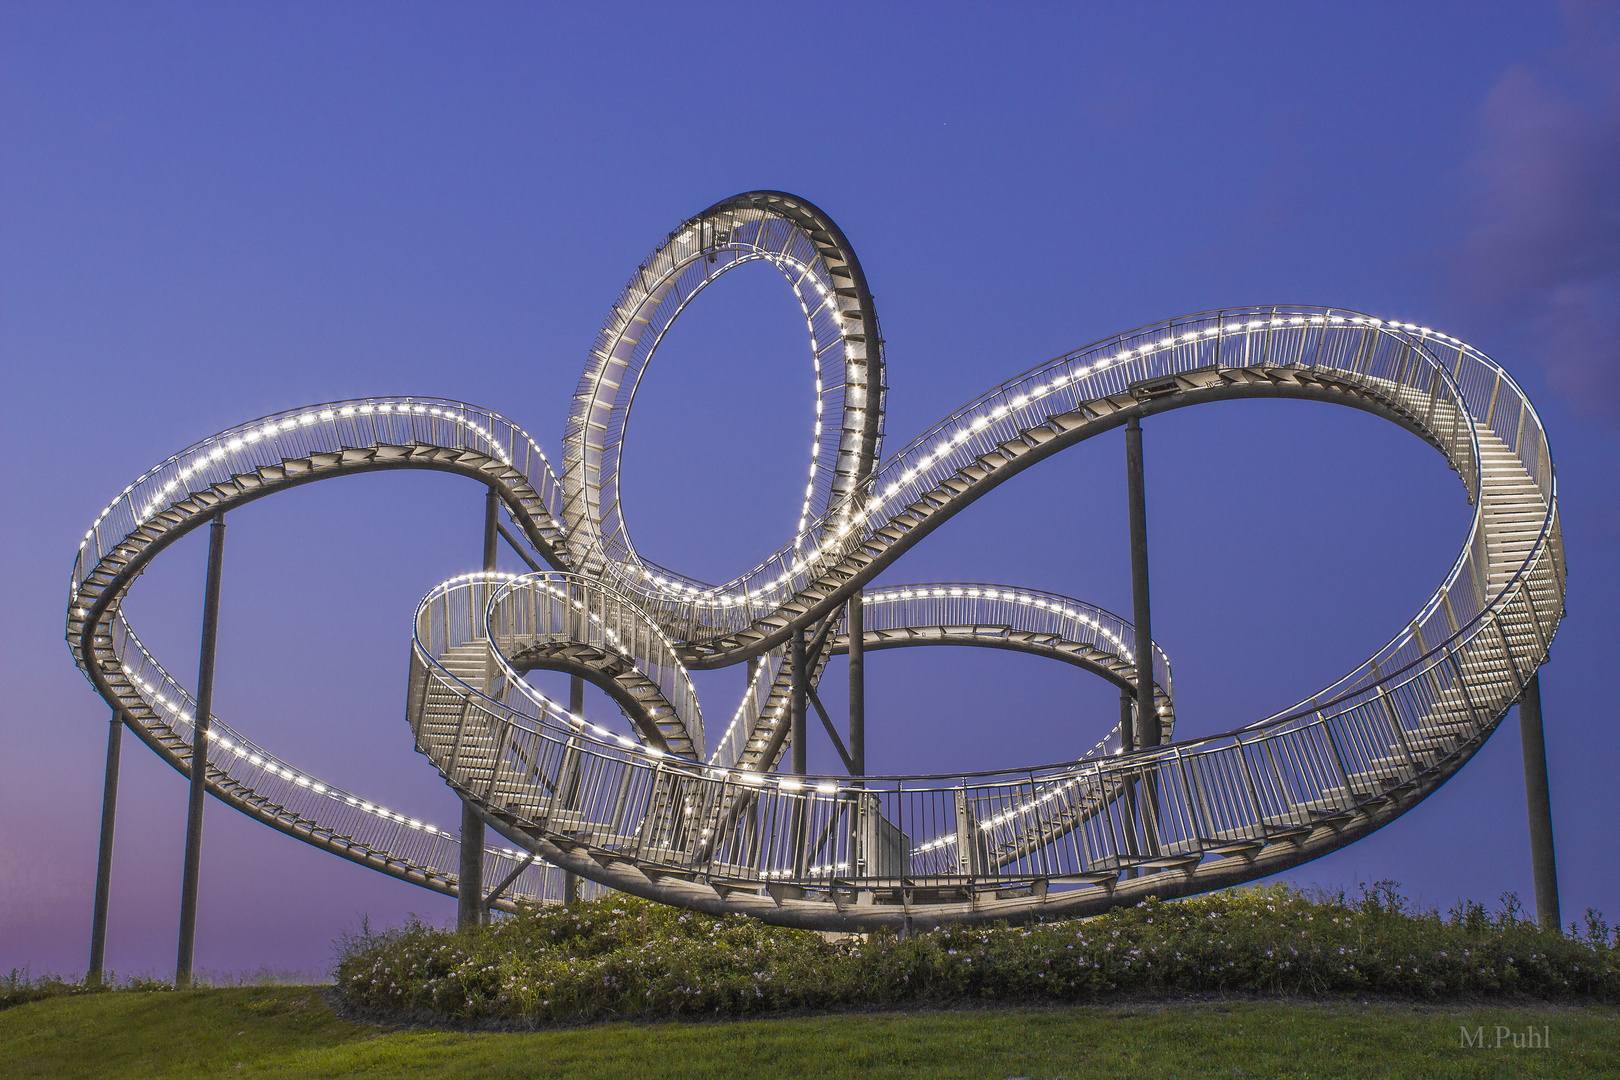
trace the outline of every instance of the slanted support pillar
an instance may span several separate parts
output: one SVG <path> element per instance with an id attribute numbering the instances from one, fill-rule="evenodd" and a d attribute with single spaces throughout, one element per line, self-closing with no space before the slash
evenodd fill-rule
<path id="1" fill-rule="evenodd" d="M 86 981 L 92 984 L 100 984 L 104 971 L 106 928 L 109 902 L 115 820 L 123 725 L 122 710 L 113 709 L 109 729 L 97 877 L 90 958 Z"/>
<path id="2" fill-rule="evenodd" d="M 848 601 L 846 615 L 846 633 L 848 641 L 849 715 L 848 724 L 848 747 L 853 776 L 866 776 L 864 713 L 864 609 L 862 592 L 856 591 Z"/>
<path id="3" fill-rule="evenodd" d="M 189 767 L 190 783 L 175 986 L 181 989 L 189 987 L 192 980 L 208 746 L 214 683 L 219 606 L 225 528 L 224 513 L 214 515 L 211 525 L 193 736 Z M 111 842 L 109 833 L 103 842 Z"/>
<path id="4" fill-rule="evenodd" d="M 1558 930 L 1561 924 L 1550 800 L 1538 673 L 1527 682 L 1518 703 L 1537 918 L 1544 929 Z"/>
<path id="5" fill-rule="evenodd" d="M 791 677 L 790 708 L 791 772 L 800 775 L 807 773 L 807 728 L 806 717 L 808 692 L 805 631 L 802 627 L 792 630 L 790 652 Z"/>

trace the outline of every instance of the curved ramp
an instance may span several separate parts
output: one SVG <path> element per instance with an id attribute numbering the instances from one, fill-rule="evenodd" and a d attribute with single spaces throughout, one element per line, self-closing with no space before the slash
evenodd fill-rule
<path id="1" fill-rule="evenodd" d="M 138 479 L 99 516 L 80 547 L 68 612 L 68 644 L 94 686 L 178 770 L 191 768 L 191 696 L 140 646 L 120 601 L 142 568 L 172 541 L 228 508 L 313 480 L 396 467 L 455 472 L 493 488 L 547 572 L 452 578 L 419 607 L 406 707 L 421 751 L 514 843 L 486 860 L 486 883 L 505 877 L 531 855 L 617 889 L 702 910 L 748 912 L 777 923 L 831 929 L 1094 912 L 1150 894 L 1179 896 L 1275 873 L 1365 836 L 1421 801 L 1478 750 L 1544 660 L 1564 609 L 1564 563 L 1547 436 L 1525 395 L 1500 367 L 1462 342 L 1431 330 L 1330 308 L 1248 308 L 1205 313 L 1127 333 L 1048 362 L 968 403 L 877 468 L 884 380 L 877 321 L 853 251 L 820 210 L 783 193 L 749 193 L 711 208 L 673 232 L 631 281 L 599 339 L 571 412 L 561 482 L 527 434 L 497 415 L 455 402 L 373 398 L 274 415 L 197 444 Z M 772 773 L 783 750 L 784 642 L 802 627 L 814 641 L 812 678 L 842 648 L 841 606 L 942 522 L 1026 467 L 1134 417 L 1212 401 L 1257 397 L 1325 400 L 1372 412 L 1424 438 L 1457 472 L 1476 513 L 1451 572 L 1412 619 L 1365 663 L 1306 701 L 1234 732 L 1121 753 L 1108 737 L 1081 758 L 999 773 L 922 777 L 803 777 Z M 617 497 L 617 458 L 636 385 L 664 330 L 720 270 L 758 259 L 780 269 L 804 305 L 821 395 L 802 528 L 773 558 L 720 586 L 657 567 L 635 554 Z M 309 843 L 432 889 L 457 891 L 455 837 L 340 790 L 264 752 L 216 719 L 207 755 L 209 790 L 239 809 Z M 1136 644 L 1127 624 L 1084 603 L 1024 588 L 931 584 L 867 590 L 866 648 L 954 643 L 1035 652 L 1127 683 Z M 567 713 L 522 678 L 535 667 L 578 673 L 607 690 L 629 719 L 635 740 Z M 749 692 L 710 751 L 687 671 L 758 659 Z M 533 900 L 555 895 L 556 877 L 538 863 L 521 870 L 515 894 Z M 1161 713 L 1173 720 L 1168 665 L 1155 651 Z"/>

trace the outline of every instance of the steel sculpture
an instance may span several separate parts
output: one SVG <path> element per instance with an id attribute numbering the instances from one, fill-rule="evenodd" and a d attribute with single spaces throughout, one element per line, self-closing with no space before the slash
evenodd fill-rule
<path id="1" fill-rule="evenodd" d="M 216 716 L 206 731 L 206 787 L 216 798 L 298 839 L 423 887 L 458 895 L 461 866 L 479 867 L 478 895 L 499 908 L 563 897 L 565 873 L 658 901 L 804 927 L 841 930 L 1092 913 L 1147 896 L 1181 896 L 1273 874 L 1362 838 L 1416 805 L 1466 762 L 1522 696 L 1539 713 L 1536 676 L 1564 610 L 1564 565 L 1553 470 L 1544 428 L 1523 392 L 1500 366 L 1461 341 L 1428 328 L 1325 307 L 1258 307 L 1207 312 L 1141 328 L 1066 354 L 988 391 L 880 463 L 885 383 L 880 327 L 858 261 L 843 235 L 816 206 L 783 192 L 752 192 L 719 203 L 681 225 L 637 269 L 596 340 L 569 416 L 559 474 L 523 429 L 485 409 L 433 398 L 367 398 L 278 413 L 198 442 L 138 478 L 93 521 L 74 565 L 66 634 L 74 656 L 102 697 L 157 754 L 189 774 L 199 716 L 192 695 L 141 645 L 120 604 L 136 575 L 171 542 L 242 504 L 309 482 L 374 470 L 423 469 L 459 474 L 487 487 L 508 520 L 494 523 L 534 571 L 464 573 L 433 590 L 418 607 L 405 706 L 417 747 L 473 810 L 508 842 L 464 863 L 457 836 L 333 786 L 265 751 Z M 1028 588 L 978 583 L 865 587 L 916 542 L 1001 482 L 1081 440 L 1129 424 L 1138 459 L 1141 419 L 1170 409 L 1235 398 L 1301 398 L 1357 407 L 1409 430 L 1447 458 L 1476 513 L 1452 570 L 1417 614 L 1363 664 L 1300 704 L 1223 735 L 1174 742 L 1170 665 L 1127 621 L 1083 602 Z M 803 309 L 818 381 L 817 414 L 799 530 L 771 559 L 717 585 L 654 565 L 635 550 L 620 502 L 619 461 L 635 390 L 663 335 L 689 302 L 726 271 L 755 260 L 779 270 Z M 1121 722 L 1082 758 L 1018 770 L 945 776 L 865 777 L 859 677 L 851 684 L 851 747 L 825 722 L 853 776 L 801 776 L 808 707 L 823 713 L 815 687 L 830 656 L 936 643 L 1020 650 L 1084 667 L 1121 687 Z M 535 668 L 569 673 L 601 687 L 627 716 L 636 737 L 617 735 L 542 695 L 523 676 Z M 749 663 L 749 690 L 725 724 L 706 724 L 687 671 Z M 792 733 L 798 771 L 779 772 Z M 1145 611 L 1145 533 L 1138 607 Z"/>

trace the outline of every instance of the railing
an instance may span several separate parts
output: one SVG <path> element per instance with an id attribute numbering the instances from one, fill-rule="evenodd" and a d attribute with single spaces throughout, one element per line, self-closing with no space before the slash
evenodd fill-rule
<path id="1" fill-rule="evenodd" d="M 818 520 L 756 569 L 722 586 L 700 588 L 688 582 L 660 583 L 640 566 L 608 564 L 603 572 L 622 591 L 641 600 L 675 639 L 693 641 L 738 632 L 769 616 L 857 548 L 886 548 L 892 541 L 878 534 L 920 499 L 939 498 L 943 482 L 1056 417 L 1074 414 L 1086 403 L 1128 392 L 1134 384 L 1200 371 L 1252 367 L 1295 367 L 1347 380 L 1370 394 L 1396 388 L 1462 477 L 1471 499 L 1477 489 L 1478 460 L 1472 428 L 1458 408 L 1462 396 L 1488 380 L 1506 389 L 1512 385 L 1500 369 L 1459 342 L 1423 328 L 1387 322 L 1341 310 L 1274 307 L 1223 310 L 1160 323 L 1068 353 L 1002 385 L 962 407 L 891 457 L 873 478 L 854 527 L 843 529 Z M 1516 405 L 1499 407 L 1493 415 L 1503 427 L 1522 418 L 1541 431 L 1531 409 L 1520 413 Z"/>
<path id="2" fill-rule="evenodd" d="M 863 594 L 865 629 L 870 632 L 921 627 L 980 627 L 1059 637 L 1062 642 L 1086 646 L 1100 657 L 1112 657 L 1134 666 L 1136 645 L 1134 626 L 1118 615 L 1088 603 L 1042 590 L 972 583 L 933 583 L 885 587 Z M 1156 642 L 1153 646 L 1152 676 L 1167 698 L 1174 698 L 1168 658 Z"/>
<path id="3" fill-rule="evenodd" d="M 272 817 L 331 848 L 378 857 L 446 886 L 457 878 L 460 853 L 459 835 L 373 802 L 322 780 L 262 748 L 215 715 L 211 720 L 207 757 L 214 794 L 243 803 L 245 810 Z M 113 623 L 113 650 L 119 658 L 118 678 L 142 697 L 151 715 L 141 719 L 147 732 L 167 744 L 165 755 L 188 768 L 194 736 L 195 698 L 155 659 L 120 615 Z M 564 899 L 562 871 L 534 860 L 503 894 L 510 898 L 533 901 Z M 484 875 L 486 887 L 499 882 L 530 857 L 525 851 L 490 847 L 485 850 Z"/>
<path id="4" fill-rule="evenodd" d="M 804 312 L 816 385 L 816 416 L 807 483 L 795 543 L 799 549 L 812 548 L 830 518 L 835 527 L 848 512 L 856 478 L 867 473 L 881 446 L 884 376 L 874 316 L 851 289 L 850 273 L 837 250 L 809 236 L 799 216 L 810 216 L 807 209 L 751 203 L 712 208 L 667 237 L 638 269 L 615 304 L 592 349 L 591 360 L 575 394 L 565 434 L 564 476 L 569 487 L 567 519 L 576 564 L 593 572 L 611 574 L 617 584 L 656 585 L 658 591 L 695 595 L 713 587 L 640 558 L 630 538 L 619 499 L 618 472 L 622 439 L 642 371 L 668 329 L 690 302 L 721 275 L 749 262 L 763 261 L 782 273 Z"/>
<path id="5" fill-rule="evenodd" d="M 1520 390 L 1491 361 L 1444 334 L 1355 316 L 1272 309 L 1239 323 L 1231 311 L 1166 325 L 1160 337 L 1141 332 L 1109 346 L 1119 351 L 1084 373 L 1075 353 L 979 400 L 897 457 L 877 478 L 882 506 L 913 499 L 1007 437 L 1036 398 L 1045 419 L 1080 407 L 1056 395 L 1117 393 L 1146 377 L 1259 364 L 1289 368 L 1353 388 L 1401 415 L 1443 449 L 1480 505 L 1470 536 L 1445 582 L 1415 620 L 1368 662 L 1307 702 L 1236 732 L 1110 758 L 1000 773 L 861 779 L 761 775 L 657 756 L 573 730 L 544 709 L 527 716 L 479 695 L 440 670 L 431 674 L 504 740 L 515 781 L 503 795 L 502 809 L 543 836 L 558 813 L 557 791 L 575 792 L 564 819 L 571 835 L 636 860 L 718 880 L 814 883 L 912 878 L 1075 879 L 1133 864 L 1197 858 L 1213 849 L 1266 840 L 1387 799 L 1445 771 L 1495 726 L 1541 661 L 1562 614 L 1563 564 L 1551 467 L 1543 430 Z M 1481 521 L 1495 474 L 1509 479 L 1519 471 L 1481 464 L 1481 440 L 1507 447 L 1537 487 L 1546 518 L 1527 557 L 1493 563 Z M 812 571 L 801 566 L 778 585 L 801 584 Z"/>
<path id="6" fill-rule="evenodd" d="M 1543 660 L 1563 612 L 1564 562 L 1546 433 L 1522 392 L 1495 364 L 1452 337 L 1320 308 L 1214 313 L 1159 326 L 1055 360 L 977 400 L 901 452 L 879 473 L 861 522 L 812 551 L 782 553 L 729 594 L 665 599 L 642 611 L 645 587 L 563 574 L 457 581 L 422 605 L 413 650 L 412 715 L 420 743 L 451 782 L 517 830 L 609 851 L 648 867 L 746 884 L 867 882 L 1066 881 L 1268 840 L 1438 782 L 1492 730 Z M 1377 403 L 1442 448 L 1478 504 L 1472 530 L 1444 583 L 1407 626 L 1360 667 L 1309 700 L 1245 728 L 1205 739 L 1009 772 L 852 780 L 773 775 L 701 764 L 702 724 L 671 625 L 708 634 L 751 627 L 859 544 L 870 552 L 892 543 L 905 506 L 954 499 L 964 476 L 977 481 L 1034 445 L 1019 433 L 1047 425 L 1047 438 L 1110 419 L 1099 408 L 1146 380 L 1182 379 L 1150 391 L 1227 393 L 1225 377 L 1246 370 L 1263 379 L 1310 379 Z M 504 481 L 509 494 L 529 504 L 530 541 L 547 544 L 557 529 L 559 486 L 527 435 L 492 413 L 426 399 L 371 399 L 282 414 L 228 431 L 175 456 L 124 490 L 88 533 L 75 564 L 68 634 L 78 655 L 82 632 L 98 634 L 99 675 L 143 702 L 124 707 L 177 765 L 190 745 L 192 699 L 141 646 L 105 588 L 159 531 L 148 524 L 197 493 L 257 472 L 285 485 L 290 460 L 339 469 L 350 452 L 396 446 L 426 455 L 472 451 L 529 479 Z M 455 862 L 454 836 L 316 781 L 217 722 L 207 751 L 216 790 L 311 841 L 395 863 L 442 882 Z M 660 751 L 573 716 L 527 685 L 510 656 L 576 646 L 623 660 L 613 677 L 661 732 L 690 735 L 693 758 Z M 870 627 L 922 619 L 944 627 L 999 604 L 998 619 L 1067 620 L 1064 633 L 1127 652 L 1135 647 L 1119 620 L 1051 594 L 978 586 L 929 586 L 928 597 L 875 590 Z M 1489 529 L 1488 509 L 1544 511 L 1534 542 L 1510 552 Z M 488 659 L 471 682 L 444 667 L 449 651 L 481 640 Z M 454 736 L 428 737 L 429 702 L 455 719 Z M 487 861 L 486 874 L 518 866 L 511 853 Z M 528 869 L 530 887 L 552 889 L 542 870 Z M 1511 487 L 1528 478 L 1537 494 L 1528 501 Z M 780 678 L 780 659 L 771 659 L 760 680 Z"/>
<path id="7" fill-rule="evenodd" d="M 81 665 L 95 661 L 81 654 L 82 633 L 89 628 L 120 660 L 102 676 L 135 692 L 143 706 L 120 705 L 177 768 L 188 760 L 193 732 L 193 698 L 143 647 L 116 604 L 105 607 L 97 629 L 84 626 L 90 608 L 104 601 L 101 586 L 86 587 L 92 570 L 115 574 L 148 542 L 147 523 L 200 492 L 297 461 L 342 464 L 353 454 L 394 447 L 437 452 L 469 451 L 511 467 L 524 478 L 504 482 L 515 502 L 521 503 L 541 544 L 562 535 L 556 516 L 562 492 L 542 452 L 523 430 L 497 414 L 461 403 L 428 398 L 373 397 L 278 413 L 228 430 L 178 453 L 137 479 L 103 510 L 83 539 L 73 567 L 68 622 L 68 641 Z M 390 871 L 421 876 L 442 889 L 455 879 L 460 840 L 432 825 L 388 809 L 330 785 L 268 753 L 215 716 L 211 724 L 208 758 L 215 793 L 322 846 L 384 861 Z M 537 863 L 524 870 L 509 888 L 509 895 L 534 899 L 562 896 L 560 870 Z M 507 849 L 489 849 L 485 870 L 495 883 L 529 857 Z M 390 458 L 376 467 L 399 464 Z"/>
<path id="8" fill-rule="evenodd" d="M 507 657 L 559 645 L 582 645 L 623 658 L 644 678 L 643 691 L 655 691 L 657 696 L 643 701 L 648 724 L 679 723 L 679 739 L 685 752 L 700 755 L 704 742 L 702 716 L 696 692 L 672 645 L 637 607 L 594 579 L 554 571 L 523 575 L 473 573 L 437 586 L 418 606 L 416 640 L 426 655 L 441 659 L 447 651 L 476 641 L 487 643 L 490 630 Z M 503 684 L 506 695 L 516 691 L 532 698 L 537 709 L 564 716 L 568 713 L 518 676 Z M 666 737 L 655 728 L 650 733 L 654 746 Z M 492 681 L 481 688 L 495 697 Z"/>
<path id="9" fill-rule="evenodd" d="M 84 537 L 72 571 L 72 600 L 76 600 L 84 575 L 155 514 L 193 493 L 287 461 L 381 446 L 429 445 L 443 449 L 466 449 L 493 457 L 522 473 L 537 498 L 542 527 L 560 532 L 561 488 L 543 452 L 525 431 L 500 415 L 459 402 L 421 397 L 373 397 L 278 413 L 230 429 L 177 453 L 130 484 L 99 514 Z"/>
<path id="10" fill-rule="evenodd" d="M 1527 574 L 1459 638 L 1394 677 L 1322 705 L 1297 722 L 1072 765 L 945 777 L 867 778 L 799 777 L 710 768 L 668 757 L 659 759 L 563 725 L 555 714 L 526 716 L 463 687 L 471 726 L 500 731 L 509 761 L 505 794 L 493 804 L 542 836 L 553 829 L 639 863 L 739 882 L 876 883 L 899 880 L 1071 878 L 1273 838 L 1286 830 L 1307 830 L 1322 818 L 1380 800 L 1416 782 L 1491 729 L 1519 693 L 1511 664 L 1531 671 L 1535 656 L 1512 661 L 1495 640 L 1498 615 L 1514 626 L 1515 636 L 1548 638 L 1557 625 L 1530 602 L 1530 588 L 1555 588 L 1552 560 L 1545 551 Z M 558 791 L 575 792 L 568 807 L 557 804 Z M 454 690 L 454 679 L 436 671 L 442 686 Z"/>
<path id="11" fill-rule="evenodd" d="M 975 583 L 934 583 L 888 587 L 865 594 L 866 633 L 873 636 L 888 631 L 920 632 L 923 637 L 910 640 L 920 644 L 929 639 L 1046 652 L 1068 652 L 1112 679 L 1122 677 L 1118 667 L 1134 666 L 1134 628 L 1119 616 L 1089 604 L 1050 592 Z M 791 677 L 779 649 L 767 655 L 764 673 L 755 672 L 741 702 L 708 758 L 709 765 L 743 766 L 746 754 L 768 744 L 772 731 L 785 715 Z M 1164 741 L 1171 739 L 1175 721 L 1169 663 L 1162 650 L 1155 645 L 1154 678 L 1163 702 L 1159 707 Z M 1117 723 L 1083 758 L 1114 753 L 1121 745 Z M 830 648 L 848 648 L 844 611 L 839 611 L 829 629 Z M 770 770 L 776 763 L 748 760 L 746 768 Z M 819 665 L 812 673 L 811 686 L 820 678 Z M 1034 636 L 1034 641 L 1020 642 L 1019 635 Z M 1134 680 L 1134 670 L 1123 677 Z"/>

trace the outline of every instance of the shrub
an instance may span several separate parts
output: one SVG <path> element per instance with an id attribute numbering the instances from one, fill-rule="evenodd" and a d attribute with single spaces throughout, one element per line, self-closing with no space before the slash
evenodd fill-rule
<path id="1" fill-rule="evenodd" d="M 423 1011 L 458 1020 L 572 1022 L 609 1017 L 730 1016 L 780 1010 L 972 1000 L 1091 1000 L 1110 993 L 1382 994 L 1433 999 L 1513 993 L 1548 998 L 1620 999 L 1617 942 L 1599 915 L 1589 912 L 1586 933 L 1546 931 L 1521 918 L 1516 897 L 1507 896 L 1494 917 L 1477 904 L 1461 904 L 1446 917 L 1413 910 L 1394 882 L 1377 882 L 1352 901 L 1339 894 L 1309 896 L 1283 885 L 1226 891 L 1174 902 L 1151 900 L 1099 916 L 1018 926 L 940 927 L 904 939 L 882 932 L 834 944 L 815 933 L 771 927 L 745 916 L 707 916 L 617 895 L 575 907 L 534 909 L 464 935 L 416 921 L 382 934 L 362 933 L 340 943 L 335 980 L 349 1002 L 374 1011 Z"/>

